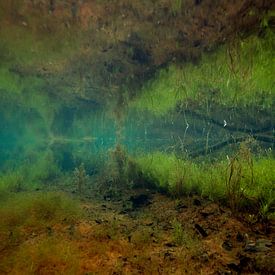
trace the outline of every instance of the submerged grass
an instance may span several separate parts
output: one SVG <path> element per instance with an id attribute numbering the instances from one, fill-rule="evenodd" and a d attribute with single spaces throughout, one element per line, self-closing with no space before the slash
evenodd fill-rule
<path id="1" fill-rule="evenodd" d="M 251 161 L 253 161 L 253 167 L 243 158 L 239 155 L 236 156 L 239 169 L 235 170 L 232 166 L 231 160 L 218 161 L 215 163 L 196 163 L 190 160 L 179 159 L 175 154 L 168 154 L 158 152 L 137 157 L 136 161 L 141 170 L 144 177 L 150 181 L 154 182 L 159 188 L 169 192 L 172 196 L 177 197 L 184 195 L 188 195 L 196 193 L 217 201 L 231 201 L 230 206 L 236 210 L 242 206 L 243 200 L 251 200 L 257 202 L 266 202 L 270 206 L 274 204 L 275 191 L 273 186 L 275 179 L 275 173 L 273 168 L 275 164 L 275 160 L 271 157 L 259 158 L 254 157 Z M 231 186 L 227 186 L 230 177 L 231 169 L 233 169 L 234 177 L 231 176 Z"/>

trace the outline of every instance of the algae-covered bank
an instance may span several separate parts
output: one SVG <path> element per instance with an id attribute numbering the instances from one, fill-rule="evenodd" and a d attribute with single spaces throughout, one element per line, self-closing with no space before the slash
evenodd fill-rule
<path id="1" fill-rule="evenodd" d="M 0 0 L 0 274 L 244 274 L 275 274 L 275 131 L 275 7 L 273 0 L 226 0 L 220 1 L 202 0 Z"/>

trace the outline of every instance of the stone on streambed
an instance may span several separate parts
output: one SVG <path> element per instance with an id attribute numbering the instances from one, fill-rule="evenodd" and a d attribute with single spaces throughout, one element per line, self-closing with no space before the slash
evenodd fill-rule
<path id="1" fill-rule="evenodd" d="M 139 208 L 151 204 L 150 198 L 149 195 L 145 194 L 138 194 L 140 195 L 135 195 L 131 196 L 129 200 L 133 203 L 132 204 L 133 209 Z"/>
<path id="2" fill-rule="evenodd" d="M 252 241 L 248 240 L 244 249 L 245 252 L 264 252 L 269 251 L 271 250 L 272 242 L 272 241 L 265 239 L 258 239 L 260 240 Z"/>

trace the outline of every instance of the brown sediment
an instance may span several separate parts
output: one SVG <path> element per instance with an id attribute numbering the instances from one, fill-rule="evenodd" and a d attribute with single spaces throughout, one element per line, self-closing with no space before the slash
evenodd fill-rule
<path id="1" fill-rule="evenodd" d="M 230 210 L 215 203 L 198 197 L 191 197 L 175 201 L 161 194 L 152 194 L 150 198 L 150 205 L 129 210 L 125 209 L 122 201 L 112 202 L 96 200 L 86 201 L 82 206 L 86 213 L 86 217 L 73 226 L 56 224 L 52 229 L 50 236 L 42 230 L 34 235 L 26 229 L 25 233 L 25 239 L 13 246 L 0 251 L 6 265 L 4 269 L 1 265 L 0 274 L 27 274 L 26 267 L 15 252 L 21 250 L 32 256 L 38 252 L 30 252 L 40 243 L 50 238 L 55 240 L 55 244 L 60 250 L 62 245 L 69 249 L 68 260 L 75 257 L 74 268 L 74 274 L 96 273 L 101 274 L 199 274 L 223 274 L 231 272 L 231 274 L 249 274 L 257 272 L 264 274 L 272 274 L 275 268 L 273 260 L 274 254 L 274 224 L 270 224 L 271 231 L 265 235 L 259 223 L 249 221 L 248 217 L 237 218 L 233 216 Z M 58 273 L 70 270 L 72 263 L 63 258 L 57 259 L 48 257 L 48 262 L 40 263 L 40 274 Z M 17 264 L 13 267 L 8 265 L 8 259 L 15 253 Z M 265 243 L 256 247 L 256 251 L 250 248 L 248 244 L 260 242 Z M 176 232 L 175 223 L 180 224 L 183 232 Z M 204 236 L 197 229 L 199 227 L 208 234 Z M 183 234 L 180 243 L 177 234 Z M 21 266 L 22 270 L 17 269 Z"/>

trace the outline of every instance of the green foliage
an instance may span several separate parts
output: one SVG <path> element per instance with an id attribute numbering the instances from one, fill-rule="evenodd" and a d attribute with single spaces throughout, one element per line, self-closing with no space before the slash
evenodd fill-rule
<path id="1" fill-rule="evenodd" d="M 273 76 L 275 72 L 273 50 L 275 41 L 273 32 L 267 31 L 265 38 L 259 38 L 255 36 L 251 36 L 243 40 L 239 40 L 223 46 L 213 53 L 203 55 L 198 65 L 190 63 L 186 64 L 182 68 L 172 65 L 167 69 L 161 70 L 156 78 L 145 85 L 140 96 L 136 98 L 131 102 L 130 106 L 141 111 L 147 110 L 155 115 L 160 116 L 167 114 L 169 111 L 174 110 L 177 105 L 181 105 L 186 108 L 196 108 L 200 107 L 206 109 L 212 105 L 217 105 L 237 108 L 252 106 L 267 110 L 272 108 L 274 101 L 274 81 Z"/>
<path id="2" fill-rule="evenodd" d="M 13 171 L 15 172 L 9 171 L 0 177 L 0 198 L 1 198 L 5 197 L 5 193 L 8 192 L 19 192 L 25 190 L 26 187 L 24 183 L 24 178 L 22 174 L 18 171 Z"/>
<path id="3" fill-rule="evenodd" d="M 227 195 L 231 209 L 236 213 L 240 209 L 242 200 L 244 199 L 246 190 L 250 190 L 253 185 L 254 177 L 254 171 L 252 155 L 250 150 L 247 145 L 244 143 L 242 143 L 239 152 L 231 159 L 229 161 L 228 174 L 226 180 L 226 189 Z"/>
<path id="4" fill-rule="evenodd" d="M 99 183 L 98 187 L 100 193 L 109 196 L 113 198 L 119 197 L 133 187 L 134 181 L 138 178 L 136 163 L 131 160 L 127 155 L 125 150 L 123 146 L 119 144 L 117 144 L 114 149 L 109 151 L 110 157 L 109 161 L 107 162 L 105 167 L 102 171 L 99 177 Z"/>
<path id="5" fill-rule="evenodd" d="M 217 161 L 213 163 L 204 162 L 198 163 L 189 160 L 179 159 L 175 154 L 167 154 L 158 152 L 137 157 L 135 160 L 144 177 L 149 179 L 153 182 L 160 188 L 165 190 L 175 197 L 179 197 L 183 194 L 189 194 L 196 193 L 214 200 L 223 200 L 227 199 L 233 209 L 240 207 L 241 203 L 241 199 L 249 198 L 255 200 L 267 200 L 270 196 L 270 191 L 275 197 L 275 192 L 273 186 L 275 179 L 275 173 L 273 168 L 275 164 L 274 158 L 270 157 L 252 158 L 250 151 L 241 147 L 237 156 L 228 163 L 228 161 Z"/>
<path id="6" fill-rule="evenodd" d="M 196 185 L 195 178 L 191 178 L 190 175 L 195 175 L 199 172 L 198 167 L 194 164 L 188 161 L 184 161 L 177 158 L 175 154 L 166 154 L 159 152 L 157 152 L 150 155 L 141 156 L 136 159 L 137 163 L 145 177 L 156 183 L 156 184 L 160 189 L 165 190 L 169 192 L 175 196 L 180 196 L 183 192 L 187 194 L 192 192 L 196 189 Z M 177 194 L 177 191 L 180 191 L 180 194 Z"/>
<path id="7" fill-rule="evenodd" d="M 77 187 L 78 192 L 81 193 L 82 193 L 85 186 L 87 184 L 88 176 L 86 173 L 85 167 L 83 163 L 79 166 L 80 167 L 75 168 L 74 173 L 74 181 Z"/>
<path id="8" fill-rule="evenodd" d="M 261 220 L 265 222 L 266 221 L 270 219 L 275 219 L 275 213 L 274 209 L 275 205 L 274 190 L 269 190 L 269 196 L 268 194 L 260 201 L 259 214 Z"/>
<path id="9" fill-rule="evenodd" d="M 183 0 L 171 0 L 171 10 L 173 15 L 175 16 L 181 12 L 183 3 Z"/>
<path id="10" fill-rule="evenodd" d="M 173 240 L 175 244 L 181 246 L 185 246 L 190 252 L 190 254 L 195 255 L 198 250 L 201 249 L 201 245 L 199 242 L 199 241 L 192 231 L 188 228 L 183 226 L 182 223 L 175 219 L 171 222 L 171 224 L 173 229 L 172 234 Z"/>
<path id="11" fill-rule="evenodd" d="M 261 23 L 261 27 L 264 28 L 268 28 L 270 27 L 269 23 L 269 19 L 270 21 L 273 17 L 274 19 L 275 13 L 275 12 L 271 10 L 272 11 L 268 11 L 263 17 Z"/>
<path id="12" fill-rule="evenodd" d="M 184 230 L 182 224 L 175 219 L 175 220 L 172 221 L 173 234 L 173 238 L 174 242 L 178 245 L 183 245 L 186 241 L 186 235 Z"/>

